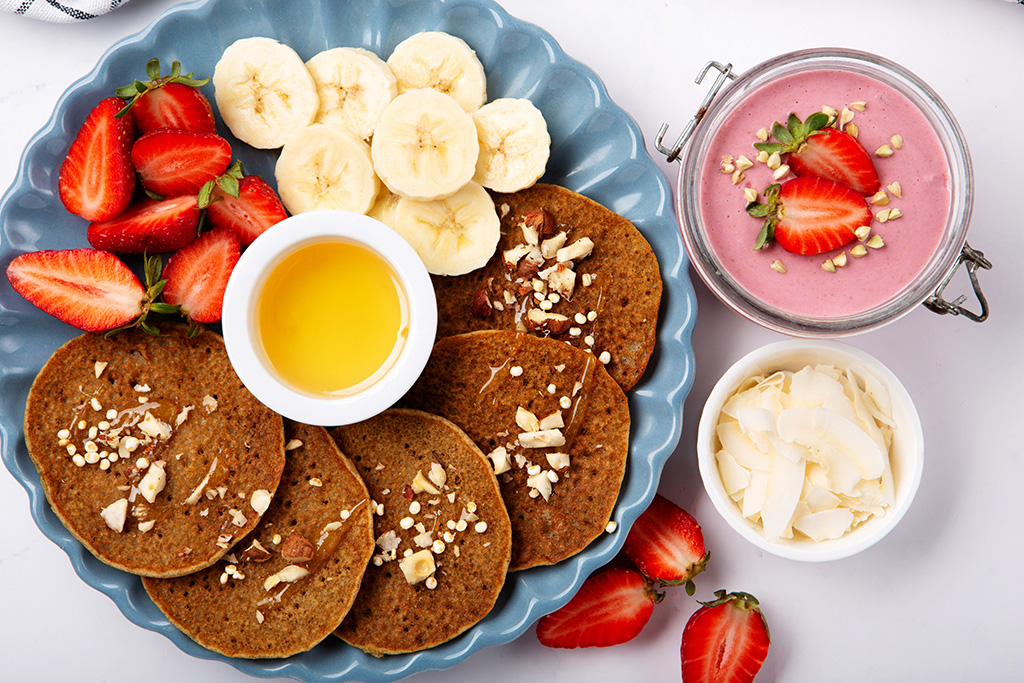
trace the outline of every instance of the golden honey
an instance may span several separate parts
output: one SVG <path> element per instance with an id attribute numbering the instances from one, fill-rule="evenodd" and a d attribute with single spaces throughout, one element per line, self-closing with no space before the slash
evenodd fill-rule
<path id="1" fill-rule="evenodd" d="M 266 278 L 256 299 L 256 327 L 266 360 L 283 381 L 300 391 L 317 396 L 343 396 L 358 392 L 384 375 L 397 358 L 408 335 L 408 306 L 406 296 L 396 274 L 386 260 L 376 252 L 361 245 L 341 240 L 327 240 L 301 246 L 278 261 Z"/>

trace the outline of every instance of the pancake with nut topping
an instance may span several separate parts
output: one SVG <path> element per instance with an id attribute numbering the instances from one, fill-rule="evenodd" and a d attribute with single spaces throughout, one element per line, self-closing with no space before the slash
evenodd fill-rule
<path id="1" fill-rule="evenodd" d="M 87 333 L 69 341 L 54 353 L 35 379 L 28 396 L 24 425 L 26 442 L 51 508 L 68 528 L 100 561 L 138 575 L 164 577 L 188 574 L 213 564 L 256 526 L 265 502 L 276 491 L 284 465 L 282 418 L 251 396 L 233 371 L 220 336 L 207 330 L 189 339 L 186 326 L 168 325 L 158 337 L 133 328 L 108 336 Z"/>
<path id="2" fill-rule="evenodd" d="M 449 419 L 465 430 L 492 462 L 513 524 L 513 548 L 510 571 L 557 563 L 581 551 L 603 532 L 611 517 L 626 467 L 630 421 L 626 395 L 594 355 L 554 340 L 509 331 L 479 331 L 438 340 L 423 373 L 405 398 L 407 406 L 429 409 Z"/>
<path id="3" fill-rule="evenodd" d="M 555 185 L 538 184 L 516 193 L 492 195 L 501 220 L 501 236 L 496 253 L 483 268 L 457 277 L 432 276 L 438 305 L 438 338 L 484 329 L 519 330 L 564 341 L 580 349 L 590 349 L 607 360 L 607 371 L 627 391 L 642 377 L 654 347 L 662 284 L 656 256 L 645 238 L 630 221 L 582 195 Z"/>
<path id="4" fill-rule="evenodd" d="M 510 557 L 511 525 L 488 461 L 467 435 L 446 419 L 420 411 L 390 410 L 361 423 L 336 428 L 331 432 L 343 451 L 352 458 L 369 488 L 374 512 L 375 555 L 364 576 L 358 599 L 336 633 L 345 641 L 375 656 L 418 651 L 448 641 L 469 628 L 490 612 L 503 586 Z"/>
<path id="5" fill-rule="evenodd" d="M 325 429 L 286 421 L 287 459 L 281 485 L 258 527 L 217 564 L 193 575 L 167 579 L 144 578 L 143 584 L 152 599 L 174 625 L 205 647 L 230 657 L 257 658 L 286 657 L 309 649 L 333 632 L 353 604 L 374 547 L 368 491 L 351 461 L 341 453 Z"/>

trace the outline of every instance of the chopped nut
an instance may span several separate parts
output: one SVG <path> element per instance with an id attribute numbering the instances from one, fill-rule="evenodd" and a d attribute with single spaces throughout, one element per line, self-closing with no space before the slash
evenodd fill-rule
<path id="1" fill-rule="evenodd" d="M 836 273 L 836 267 L 831 259 L 826 259 L 826 261 L 822 264 L 822 268 L 827 271 L 832 273 Z"/>
<path id="2" fill-rule="evenodd" d="M 560 263 L 579 260 L 589 255 L 592 251 L 594 247 L 594 242 L 588 237 L 582 237 L 571 244 L 560 249 L 556 253 L 556 260 Z"/>
<path id="3" fill-rule="evenodd" d="M 478 289 L 474 295 L 471 306 L 471 314 L 475 317 L 485 319 L 490 317 L 493 306 L 485 289 Z"/>
<path id="4" fill-rule="evenodd" d="M 552 483 L 543 471 L 527 478 L 527 483 L 528 487 L 537 492 L 545 501 L 549 499 L 552 491 Z"/>
<path id="5" fill-rule="evenodd" d="M 271 554 L 258 540 L 253 539 L 249 546 L 241 554 L 242 559 L 252 562 L 263 562 L 271 558 Z"/>
<path id="6" fill-rule="evenodd" d="M 869 239 L 866 243 L 867 246 L 871 248 L 876 249 L 880 248 L 884 246 L 884 242 L 881 236 L 876 234 Z"/>
<path id="7" fill-rule="evenodd" d="M 890 157 L 894 153 L 892 149 L 889 145 L 883 145 L 874 152 L 877 157 L 884 158 Z"/>
<path id="8" fill-rule="evenodd" d="M 164 469 L 165 461 L 158 461 L 150 466 L 138 486 L 140 492 L 147 502 L 151 504 L 155 502 L 156 496 L 165 488 L 166 482 L 166 474 Z"/>
<path id="9" fill-rule="evenodd" d="M 559 429 L 565 426 L 564 420 L 560 411 L 557 411 L 546 416 L 539 421 L 539 430 Z"/>
<path id="10" fill-rule="evenodd" d="M 255 512 L 261 516 L 266 512 L 272 499 L 272 495 L 267 489 L 258 489 L 251 494 L 250 499 L 250 505 Z"/>
<path id="11" fill-rule="evenodd" d="M 889 220 L 891 211 L 886 209 L 876 213 L 875 217 L 880 223 L 884 223 Z"/>
<path id="12" fill-rule="evenodd" d="M 272 589 L 280 583 L 284 582 L 289 583 L 297 581 L 309 575 L 309 571 L 306 568 L 299 565 L 288 565 L 266 579 L 264 583 L 264 588 L 267 592 Z"/>
<path id="13" fill-rule="evenodd" d="M 410 584 L 416 584 L 431 576 L 435 571 L 436 567 L 432 552 L 428 548 L 414 553 L 402 559 L 399 564 L 399 568 L 401 569 L 406 580 Z"/>
<path id="14" fill-rule="evenodd" d="M 544 240 L 540 246 L 542 256 L 546 259 L 555 258 L 558 250 L 563 247 L 567 239 L 567 232 L 561 231 L 548 239 Z"/>
<path id="15" fill-rule="evenodd" d="M 447 474 L 443 466 L 436 462 L 431 464 L 431 465 L 428 477 L 439 489 L 445 486 L 447 479 Z"/>
<path id="16" fill-rule="evenodd" d="M 888 194 L 883 190 L 879 190 L 876 194 L 871 197 L 869 201 L 869 204 L 877 206 L 884 206 L 888 204 L 890 200 Z"/>
<path id="17" fill-rule="evenodd" d="M 859 129 L 857 125 L 853 123 L 849 123 L 845 128 L 846 132 L 851 136 L 855 138 L 859 138 Z"/>
<path id="18" fill-rule="evenodd" d="M 747 170 L 753 166 L 753 162 L 751 162 L 746 156 L 740 155 L 737 159 L 735 164 L 737 169 L 741 171 Z"/>
<path id="19" fill-rule="evenodd" d="M 737 185 L 745 178 L 745 174 L 739 170 L 735 170 L 731 177 L 731 181 L 733 185 Z"/>
<path id="20" fill-rule="evenodd" d="M 903 216 L 902 211 L 898 208 L 892 208 L 889 212 L 888 220 L 891 221 L 895 220 Z"/>
<path id="21" fill-rule="evenodd" d="M 422 471 L 418 470 L 411 484 L 412 491 L 416 493 L 427 492 L 431 494 L 436 495 L 440 493 L 438 489 L 423 475 Z"/>
<path id="22" fill-rule="evenodd" d="M 516 424 L 525 432 L 530 432 L 541 431 L 540 422 L 534 413 L 520 406 L 517 409 L 515 417 Z"/>
<path id="23" fill-rule="evenodd" d="M 94 374 L 97 379 L 101 376 L 108 364 L 107 362 L 99 361 L 94 362 Z"/>
<path id="24" fill-rule="evenodd" d="M 774 170 L 773 174 L 773 178 L 777 180 L 782 178 L 789 173 L 790 169 L 789 164 L 783 164 Z"/>
<path id="25" fill-rule="evenodd" d="M 525 244 L 521 244 L 503 252 L 503 261 L 506 268 L 510 270 L 515 270 L 520 260 L 528 254 L 531 250 L 530 246 Z"/>
<path id="26" fill-rule="evenodd" d="M 855 101 L 850 103 L 850 107 L 855 110 L 859 112 L 865 111 L 866 107 L 866 102 L 862 101 Z"/>
<path id="27" fill-rule="evenodd" d="M 858 258 L 866 255 L 867 251 L 866 247 L 862 244 L 858 244 L 851 248 L 850 253 L 853 256 Z"/>
<path id="28" fill-rule="evenodd" d="M 109 528 L 119 533 L 123 531 L 125 521 L 127 516 L 128 502 L 127 498 L 122 498 L 103 508 L 100 513 L 101 516 Z"/>
<path id="29" fill-rule="evenodd" d="M 755 160 L 761 163 L 767 163 L 770 157 L 767 151 L 759 151 L 755 157 Z"/>
<path id="30" fill-rule="evenodd" d="M 769 132 L 767 128 L 763 127 L 756 132 L 756 136 L 759 140 L 763 142 L 767 141 L 769 136 Z"/>
<path id="31" fill-rule="evenodd" d="M 560 314 L 544 311 L 538 308 L 532 308 L 527 313 L 527 322 L 534 331 L 546 331 L 554 335 L 559 335 L 565 333 L 571 325 L 570 319 L 566 316 Z"/>
<path id="32" fill-rule="evenodd" d="M 870 226 L 865 225 L 860 227 L 856 228 L 854 232 L 856 237 L 859 241 L 863 241 L 867 239 L 870 234 Z"/>
<path id="33" fill-rule="evenodd" d="M 836 267 L 844 267 L 847 263 L 847 256 L 845 252 L 843 252 L 832 258 L 832 261 Z"/>
<path id="34" fill-rule="evenodd" d="M 903 136 L 900 134 L 894 134 L 890 139 L 892 146 L 896 151 L 902 148 L 904 140 Z"/>
<path id="35" fill-rule="evenodd" d="M 564 445 L 565 441 L 564 435 L 557 429 L 549 429 L 519 434 L 518 441 L 521 446 L 525 448 L 533 448 L 556 447 Z"/>
<path id="36" fill-rule="evenodd" d="M 313 558 L 315 551 L 315 546 L 298 532 L 292 531 L 284 541 L 280 551 L 283 559 L 290 562 L 306 562 Z"/>
<path id="37" fill-rule="evenodd" d="M 138 524 L 138 528 L 142 533 L 146 533 L 152 530 L 155 526 L 156 520 L 151 519 L 146 521 L 145 521 Z"/>
<path id="38" fill-rule="evenodd" d="M 308 485 L 315 487 L 322 487 L 323 483 L 321 479 L 317 477 L 311 477 L 308 481 Z"/>
<path id="39" fill-rule="evenodd" d="M 775 170 L 779 168 L 782 165 L 780 153 L 776 152 L 770 155 L 766 163 L 770 169 Z"/>
<path id="40" fill-rule="evenodd" d="M 218 404 L 217 400 L 213 397 L 207 393 L 202 400 L 202 404 L 205 410 L 208 414 L 213 412 L 217 410 Z"/>
<path id="41" fill-rule="evenodd" d="M 550 237 L 555 234 L 556 228 L 555 220 L 551 213 L 544 209 L 538 209 L 526 214 L 524 221 L 526 225 L 536 230 L 541 239 Z"/>
<path id="42" fill-rule="evenodd" d="M 840 130 L 845 126 L 852 121 L 854 117 L 854 113 L 849 109 L 844 107 L 840 114 L 839 121 L 839 128 Z"/>
<path id="43" fill-rule="evenodd" d="M 821 112 L 825 114 L 831 118 L 835 118 L 838 117 L 838 111 L 834 108 L 828 105 L 824 105 L 821 109 Z"/>
<path id="44" fill-rule="evenodd" d="M 781 260 L 777 259 L 772 262 L 770 267 L 777 272 L 784 274 L 786 273 L 786 268 L 784 264 Z"/>
<path id="45" fill-rule="evenodd" d="M 753 202 L 757 200 L 758 196 L 758 192 L 753 188 L 748 187 L 743 190 L 744 199 L 748 202 Z"/>
<path id="46" fill-rule="evenodd" d="M 898 198 L 902 198 L 902 189 L 900 183 L 896 181 L 894 181 L 887 186 L 889 191 Z"/>
<path id="47" fill-rule="evenodd" d="M 570 466 L 570 457 L 568 453 L 558 452 L 549 452 L 546 456 L 547 461 L 550 467 L 551 467 L 555 470 L 561 470 Z"/>

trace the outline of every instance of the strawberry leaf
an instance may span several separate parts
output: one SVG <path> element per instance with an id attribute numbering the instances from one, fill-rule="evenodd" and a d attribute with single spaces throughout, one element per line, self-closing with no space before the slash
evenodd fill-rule
<path id="1" fill-rule="evenodd" d="M 778 122 L 774 122 L 772 129 L 772 134 L 779 142 L 786 146 L 791 145 L 794 141 L 794 137 L 787 128 Z"/>
<path id="2" fill-rule="evenodd" d="M 762 142 L 764 143 L 755 143 L 754 147 L 760 151 L 763 151 L 769 154 L 777 153 L 781 153 L 787 149 L 785 145 L 778 143 Z"/>
<path id="3" fill-rule="evenodd" d="M 826 127 L 829 123 L 830 117 L 822 112 L 817 112 L 812 114 L 804 121 L 804 125 L 809 133 L 812 133 Z"/>

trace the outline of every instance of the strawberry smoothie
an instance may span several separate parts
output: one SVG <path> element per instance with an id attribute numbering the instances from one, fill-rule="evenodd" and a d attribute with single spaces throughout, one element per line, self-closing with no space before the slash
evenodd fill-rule
<path id="1" fill-rule="evenodd" d="M 712 136 L 700 171 L 699 209 L 709 246 L 728 275 L 754 298 L 790 316 L 833 319 L 864 313 L 894 299 L 918 277 L 943 243 L 951 202 L 951 173 L 943 145 L 928 119 L 914 103 L 892 87 L 860 73 L 830 69 L 819 69 L 790 74 L 759 88 L 742 98 Z M 827 105 L 840 112 L 848 107 L 859 141 L 871 156 L 889 204 L 871 204 L 870 234 L 882 240 L 855 242 L 813 257 L 789 253 L 775 242 L 759 252 L 753 249 L 764 220 L 747 215 L 744 188 L 752 188 L 760 195 L 770 184 L 794 179 L 792 172 L 775 181 L 772 169 L 756 159 L 757 132 L 778 121 L 784 125 L 791 111 L 803 119 Z M 723 157 L 739 158 L 742 154 L 754 163 L 735 184 L 733 172 L 722 171 Z M 880 223 L 877 213 L 895 208 L 903 215 Z M 874 152 L 884 145 L 894 148 L 891 156 L 881 158 Z M 886 187 L 895 181 L 901 186 L 901 197 Z M 902 146 L 895 150 L 891 137 L 902 135 Z M 842 264 L 834 268 L 824 263 Z"/>

